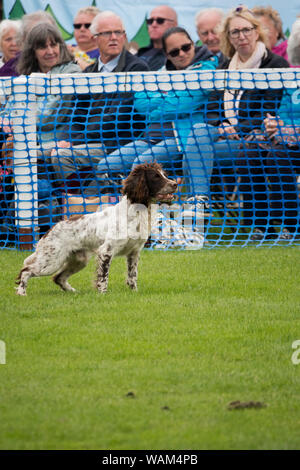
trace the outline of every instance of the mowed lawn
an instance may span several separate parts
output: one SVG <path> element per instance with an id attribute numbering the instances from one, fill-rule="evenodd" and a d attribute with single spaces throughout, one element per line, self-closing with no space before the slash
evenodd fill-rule
<path id="1" fill-rule="evenodd" d="M 130 292 L 125 285 L 125 259 L 113 260 L 108 293 L 100 296 L 93 288 L 94 262 L 70 281 L 79 293 L 63 293 L 49 278 L 31 279 L 26 298 L 15 296 L 14 281 L 26 254 L 14 251 L 1 251 L 1 312 L 0 339 L 6 347 L 6 364 L 0 364 L 0 449 L 280 449 L 300 449 L 300 365 L 292 363 L 293 342 L 300 339 L 300 278 L 299 247 L 200 250 L 196 252 L 143 252 L 139 268 L 139 292 Z M 265 405 L 259 408 L 228 409 L 229 403 L 239 400 L 243 402 L 259 402 Z"/>

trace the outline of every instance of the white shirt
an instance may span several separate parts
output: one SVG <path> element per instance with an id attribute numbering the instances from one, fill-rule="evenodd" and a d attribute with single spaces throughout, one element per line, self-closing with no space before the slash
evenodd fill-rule
<path id="1" fill-rule="evenodd" d="M 109 72 L 109 73 L 113 71 L 117 65 L 121 54 L 120 54 L 113 59 L 105 64 L 103 64 L 99 55 L 98 62 L 98 71 L 101 72 Z"/>

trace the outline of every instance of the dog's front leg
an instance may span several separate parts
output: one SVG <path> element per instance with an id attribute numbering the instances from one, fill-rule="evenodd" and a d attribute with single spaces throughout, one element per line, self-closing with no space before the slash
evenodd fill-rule
<path id="1" fill-rule="evenodd" d="M 110 247 L 102 247 L 98 250 L 97 263 L 98 261 L 97 271 L 96 286 L 97 290 L 101 293 L 105 293 L 107 291 L 109 270 L 111 262 L 113 257 L 113 253 Z"/>
<path id="2" fill-rule="evenodd" d="M 140 251 L 136 252 L 134 252 L 130 253 L 127 257 L 128 274 L 127 281 L 127 285 L 133 290 L 137 290 L 137 283 L 138 269 L 138 265 L 140 253 Z"/>

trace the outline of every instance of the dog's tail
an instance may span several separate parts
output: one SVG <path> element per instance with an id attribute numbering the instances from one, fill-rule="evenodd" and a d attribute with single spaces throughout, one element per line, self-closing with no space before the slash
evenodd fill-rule
<path id="1" fill-rule="evenodd" d="M 15 284 L 18 285 L 22 282 L 21 281 L 22 274 L 24 271 L 28 271 L 28 267 L 23 267 L 25 268 L 22 268 L 15 280 Z"/>
<path id="2" fill-rule="evenodd" d="M 18 286 L 20 284 L 23 272 L 28 271 L 29 271 L 30 265 L 35 259 L 36 255 L 37 254 L 33 253 L 31 255 L 27 257 L 24 261 L 24 263 L 23 267 L 19 273 L 15 281 L 15 282 Z"/>
<path id="3" fill-rule="evenodd" d="M 22 281 L 22 275 L 25 271 L 26 272 L 30 271 L 30 268 L 26 266 L 24 267 L 23 267 L 18 275 L 15 280 L 15 284 L 19 286 Z"/>

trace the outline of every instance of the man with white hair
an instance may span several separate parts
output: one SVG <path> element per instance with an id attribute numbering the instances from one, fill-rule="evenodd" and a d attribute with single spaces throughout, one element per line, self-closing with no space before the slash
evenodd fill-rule
<path id="1" fill-rule="evenodd" d="M 146 21 L 148 26 L 148 31 L 150 39 L 150 44 L 146 47 L 140 48 L 137 54 L 139 57 L 148 63 L 150 70 L 154 71 L 159 69 L 165 65 L 166 57 L 162 47 L 162 38 L 166 30 L 170 28 L 178 25 L 177 14 L 174 9 L 165 5 L 156 7 L 152 10 L 149 17 Z"/>
<path id="2" fill-rule="evenodd" d="M 201 10 L 196 14 L 195 18 L 195 22 L 198 35 L 201 41 L 214 55 L 218 57 L 219 61 L 219 68 L 226 59 L 220 49 L 220 36 L 218 30 L 220 27 L 224 15 L 222 10 L 218 8 L 210 8 Z"/>
<path id="3" fill-rule="evenodd" d="M 99 58 L 97 62 L 85 69 L 85 73 L 102 72 L 146 71 L 150 69 L 145 62 L 136 56 L 127 51 L 125 47 L 126 41 L 126 34 L 123 21 L 120 17 L 111 11 L 102 11 L 93 20 L 90 29 L 93 35 L 96 39 L 96 43 L 99 50 Z"/>
<path id="4" fill-rule="evenodd" d="M 300 66 L 300 18 L 297 18 L 292 27 L 291 33 L 288 40 L 288 45 L 287 50 L 289 61 L 294 66 Z"/>

